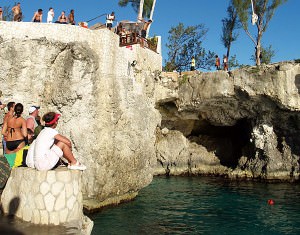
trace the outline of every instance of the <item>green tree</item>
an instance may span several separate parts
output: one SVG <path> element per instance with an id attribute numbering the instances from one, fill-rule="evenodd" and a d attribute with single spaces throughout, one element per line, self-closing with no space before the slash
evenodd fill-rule
<path id="1" fill-rule="evenodd" d="M 231 68 L 237 68 L 241 66 L 236 58 L 236 55 L 234 55 L 230 57 L 228 61 L 228 67 Z"/>
<path id="2" fill-rule="evenodd" d="M 275 50 L 272 49 L 272 45 L 267 46 L 269 47 L 263 47 L 262 45 L 261 50 L 261 57 L 260 55 L 261 63 L 263 63 L 267 64 L 271 63 L 272 59 L 275 55 Z M 255 57 L 256 56 L 252 55 L 251 60 L 253 60 L 255 63 Z"/>
<path id="3" fill-rule="evenodd" d="M 178 71 L 189 70 L 192 56 L 196 57 L 195 58 L 196 64 L 195 68 L 211 69 L 212 66 L 214 66 L 214 59 L 215 53 L 210 51 L 206 52 L 202 46 L 202 42 L 204 38 L 208 31 L 203 24 L 193 26 L 189 26 L 185 27 L 183 23 L 179 23 L 176 27 L 172 27 L 169 31 L 168 42 L 166 46 L 168 49 L 168 60 L 166 63 L 165 70 L 169 71 L 178 70 Z"/>
<path id="4" fill-rule="evenodd" d="M 263 34 L 267 29 L 268 25 L 274 14 L 276 9 L 282 4 L 288 0 L 233 0 L 233 5 L 236 10 L 243 28 L 246 33 L 251 39 L 255 46 L 255 59 L 256 65 L 261 65 L 261 46 Z M 253 9 L 258 18 L 254 23 L 256 27 L 256 33 L 254 37 L 251 33 L 248 28 L 249 20 L 249 10 L 251 10 L 251 2 L 253 2 Z"/>
<path id="5" fill-rule="evenodd" d="M 238 33 L 234 32 L 241 27 L 241 25 L 238 19 L 237 11 L 236 10 L 233 6 L 232 0 L 231 0 L 227 9 L 227 12 L 228 16 L 222 20 L 222 31 L 221 40 L 224 46 L 227 50 L 227 51 L 226 55 L 228 59 L 230 55 L 230 51 L 232 42 L 236 41 L 238 37 Z"/>
<path id="6" fill-rule="evenodd" d="M 128 4 L 132 4 L 131 5 L 137 14 L 139 12 L 140 2 L 140 0 L 119 0 L 118 5 L 122 7 L 126 7 Z M 142 16 L 145 17 L 149 18 L 151 13 L 153 2 L 153 0 L 144 0 L 143 9 L 143 11 Z"/>
<path id="7" fill-rule="evenodd" d="M 13 19 L 13 13 L 11 9 L 13 7 L 9 6 L 4 6 L 3 8 L 2 6 L 3 12 L 3 20 L 6 21 L 12 21 Z"/>

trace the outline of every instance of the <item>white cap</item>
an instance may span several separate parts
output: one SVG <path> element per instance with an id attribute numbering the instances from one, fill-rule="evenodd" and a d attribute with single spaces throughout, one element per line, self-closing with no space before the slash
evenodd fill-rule
<path id="1" fill-rule="evenodd" d="M 34 112 L 36 110 L 40 109 L 40 107 L 38 106 L 30 106 L 28 111 L 29 113 L 30 114 Z"/>

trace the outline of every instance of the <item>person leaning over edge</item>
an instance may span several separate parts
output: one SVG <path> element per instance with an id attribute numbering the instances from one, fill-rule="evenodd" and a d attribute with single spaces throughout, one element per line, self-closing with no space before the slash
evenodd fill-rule
<path id="1" fill-rule="evenodd" d="M 37 137 L 29 147 L 28 154 L 26 160 L 26 164 L 28 167 L 35 168 L 38 170 L 50 170 L 56 168 L 60 163 L 60 159 L 63 157 L 68 160 L 68 168 L 72 170 L 85 170 L 86 166 L 82 164 L 77 160 L 75 158 L 72 152 L 72 148 L 71 141 L 66 137 L 59 134 L 57 130 L 55 130 L 58 124 L 59 119 L 61 115 L 57 113 L 53 112 L 48 112 L 42 118 L 45 123 L 45 128 L 41 131 Z"/>

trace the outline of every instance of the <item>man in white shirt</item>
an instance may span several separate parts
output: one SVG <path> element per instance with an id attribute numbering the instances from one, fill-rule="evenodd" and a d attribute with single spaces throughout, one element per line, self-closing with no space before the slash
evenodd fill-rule
<path id="1" fill-rule="evenodd" d="M 106 27 L 110 30 L 111 30 L 113 23 L 113 22 L 115 19 L 115 14 L 113 11 L 112 13 L 107 15 L 106 20 Z"/>
<path id="2" fill-rule="evenodd" d="M 54 18 L 54 11 L 52 7 L 50 7 L 47 15 L 47 23 L 52 23 Z"/>

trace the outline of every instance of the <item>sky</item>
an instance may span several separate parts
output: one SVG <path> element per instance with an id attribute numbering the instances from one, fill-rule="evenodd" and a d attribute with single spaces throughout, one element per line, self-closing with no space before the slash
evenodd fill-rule
<path id="1" fill-rule="evenodd" d="M 157 0 L 150 32 L 150 36 L 159 35 L 162 37 L 162 55 L 164 61 L 168 59 L 167 55 L 168 51 L 165 45 L 167 42 L 169 28 L 177 26 L 180 22 L 187 26 L 193 26 L 199 24 L 204 24 L 208 31 L 203 43 L 203 47 L 216 53 L 221 57 L 226 51 L 220 40 L 222 28 L 222 19 L 227 16 L 226 9 L 227 9 L 229 0 Z M 272 60 L 272 62 L 286 61 L 300 58 L 300 33 L 299 18 L 300 0 L 288 0 L 285 4 L 281 5 L 276 11 L 272 19 L 266 32 L 264 33 L 262 42 L 265 47 L 272 45 L 272 49 L 275 50 L 275 56 Z M 68 0 L 63 1 L 59 0 L 20 0 L 21 6 L 25 17 L 23 21 L 31 21 L 34 13 L 39 8 L 44 10 L 43 22 L 46 22 L 46 15 L 49 7 L 53 7 L 55 12 L 55 20 L 63 10 L 68 14 L 71 9 L 75 9 L 75 18 L 76 22 L 87 21 L 100 15 L 114 11 L 116 15 L 116 21 L 127 20 L 136 21 L 137 14 L 130 5 L 123 7 L 118 7 L 118 0 Z M 239 64 L 255 64 L 250 58 L 254 53 L 254 44 L 241 28 L 238 40 L 232 44 L 231 56 L 236 54 Z M 0 6 L 13 6 L 16 0 L 5 0 L 0 2 Z M 89 23 L 89 26 L 99 22 L 105 23 L 105 17 L 103 16 Z M 255 27 L 250 24 L 249 28 L 254 32 Z"/>

